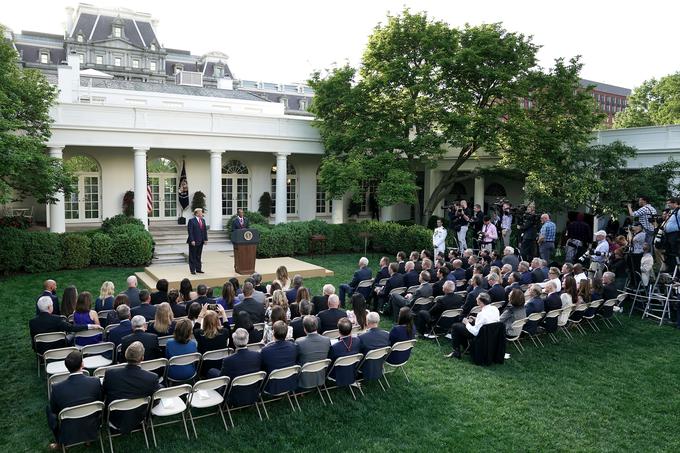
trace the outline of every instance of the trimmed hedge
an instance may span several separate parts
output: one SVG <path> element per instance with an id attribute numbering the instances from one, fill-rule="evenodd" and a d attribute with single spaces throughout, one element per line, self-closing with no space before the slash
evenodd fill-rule
<path id="1" fill-rule="evenodd" d="M 260 232 L 260 243 L 258 247 L 258 257 L 263 258 L 297 255 L 309 253 L 309 242 L 312 235 L 320 234 L 326 237 L 325 252 L 364 252 L 364 239 L 360 233 L 366 233 L 370 235 L 368 242 L 368 251 L 392 255 L 401 250 L 408 252 L 414 250 L 431 249 L 432 232 L 424 227 L 417 225 L 406 226 L 393 222 L 368 221 L 364 222 L 343 224 L 328 224 L 319 220 L 314 220 L 303 222 L 293 222 L 276 225 L 265 225 L 255 224 L 251 226 Z"/>
<path id="2" fill-rule="evenodd" d="M 245 211 L 244 214 L 249 223 L 250 227 L 255 227 L 253 226 L 257 224 L 264 225 L 268 225 L 269 223 L 268 219 L 261 215 L 259 212 Z M 238 216 L 236 215 L 231 216 L 226 222 L 225 229 L 230 233 L 232 232 L 232 228 L 233 220 Z"/>
<path id="3" fill-rule="evenodd" d="M 114 228 L 119 226 L 126 225 L 137 225 L 139 230 L 144 230 L 144 225 L 141 220 L 133 217 L 129 217 L 124 214 L 118 214 L 118 215 L 105 219 L 102 223 L 101 230 L 105 233 L 111 233 Z"/>
<path id="4" fill-rule="evenodd" d="M 114 239 L 110 236 L 101 232 L 98 232 L 92 236 L 91 243 L 91 263 L 94 265 L 108 265 L 112 264 L 111 254 L 113 247 Z"/>
<path id="5" fill-rule="evenodd" d="M 75 234 L 65 234 L 61 236 L 62 258 L 61 267 L 67 269 L 79 269 L 88 267 L 91 261 L 91 241 L 90 237 L 84 234 Z"/>

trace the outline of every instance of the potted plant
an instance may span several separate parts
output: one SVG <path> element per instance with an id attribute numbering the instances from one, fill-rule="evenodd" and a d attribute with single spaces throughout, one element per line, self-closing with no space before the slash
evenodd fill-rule
<path id="1" fill-rule="evenodd" d="M 134 191 L 128 190 L 124 195 L 122 205 L 123 214 L 131 218 L 134 214 Z"/>
<path id="2" fill-rule="evenodd" d="M 269 192 L 264 192 L 259 199 L 258 211 L 263 217 L 268 218 L 270 217 L 272 208 L 272 200 L 271 196 Z"/>

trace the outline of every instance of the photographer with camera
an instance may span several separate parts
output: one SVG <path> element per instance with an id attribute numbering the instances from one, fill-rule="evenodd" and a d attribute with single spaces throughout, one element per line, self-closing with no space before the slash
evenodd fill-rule
<path id="1" fill-rule="evenodd" d="M 567 224 L 566 231 L 565 260 L 567 262 L 572 263 L 583 254 L 592 237 L 592 231 L 589 225 L 584 220 L 584 213 L 578 213 L 576 219 Z"/>
<path id="2" fill-rule="evenodd" d="M 502 203 L 501 218 L 501 231 L 503 242 L 504 247 L 509 247 L 512 230 L 513 214 L 511 209 L 512 207 L 511 203 L 506 201 Z"/>
<path id="3" fill-rule="evenodd" d="M 646 242 L 651 245 L 653 245 L 654 231 L 654 226 L 652 222 L 657 214 L 657 210 L 649 203 L 649 198 L 645 196 L 640 196 L 638 202 L 640 208 L 635 211 L 632 210 L 631 203 L 627 203 L 628 212 L 630 216 L 637 217 L 644 230 L 646 238 Z"/>
<path id="4" fill-rule="evenodd" d="M 526 210 L 520 221 L 517 225 L 520 235 L 520 253 L 524 260 L 530 261 L 535 255 L 535 249 L 534 245 L 537 237 L 537 226 L 538 220 L 535 213 L 535 207 L 533 203 L 526 206 Z"/>
<path id="5" fill-rule="evenodd" d="M 448 214 L 450 222 L 450 229 L 456 233 L 459 251 L 467 249 L 466 239 L 468 228 L 468 224 L 470 220 L 471 214 L 468 209 L 466 200 L 461 200 L 448 207 Z"/>
<path id="6" fill-rule="evenodd" d="M 494 243 L 498 238 L 497 230 L 495 225 L 491 222 L 491 218 L 488 216 L 483 216 L 483 225 L 479 235 L 480 247 L 481 250 L 485 250 L 492 251 Z"/>
<path id="7" fill-rule="evenodd" d="M 597 244 L 595 249 L 590 256 L 591 260 L 589 271 L 592 277 L 602 278 L 601 277 L 604 271 L 604 266 L 608 258 L 609 248 L 609 244 L 606 238 L 606 231 L 600 230 L 595 233 L 595 239 Z"/>

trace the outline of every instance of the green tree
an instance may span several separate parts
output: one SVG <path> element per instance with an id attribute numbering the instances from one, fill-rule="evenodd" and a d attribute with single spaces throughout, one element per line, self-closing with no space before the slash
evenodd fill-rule
<path id="1" fill-rule="evenodd" d="M 377 198 L 381 206 L 401 201 L 411 203 L 416 201 L 415 171 L 439 165 L 445 153 L 451 153 L 454 157 L 421 210 L 426 221 L 455 183 L 475 176 L 475 171 L 462 174 L 461 169 L 466 162 L 485 156 L 498 157 L 504 169 L 527 170 L 523 157 L 529 153 L 542 159 L 545 163 L 536 168 L 547 168 L 552 161 L 565 161 L 561 155 L 577 145 L 582 146 L 589 141 L 591 132 L 600 120 L 588 91 L 580 89 L 578 82 L 579 62 L 558 60 L 553 70 L 544 73 L 536 64 L 537 47 L 528 36 L 507 31 L 499 23 L 453 29 L 442 22 L 429 20 L 424 13 L 412 14 L 407 10 L 397 17 L 389 17 L 386 25 L 378 25 L 369 40 L 359 74 L 349 66 L 336 69 L 324 77 L 316 72 L 310 82 L 316 91 L 312 109 L 326 149 L 321 171 L 322 184 L 334 198 L 348 191 L 358 194 L 364 181 L 378 183 Z M 526 99 L 533 101 L 535 107 L 527 110 L 523 106 Z"/>
<path id="2" fill-rule="evenodd" d="M 64 170 L 61 160 L 49 157 L 45 151 L 45 142 L 50 138 L 50 123 L 49 108 L 56 98 L 56 91 L 39 71 L 20 68 L 16 51 L 9 40 L 0 39 L 0 169 L 0 203 L 32 197 L 42 204 L 56 201 L 54 194 L 59 191 L 69 192 L 73 190 L 72 177 Z M 4 36 L 4 30 L 0 26 L 0 36 Z"/>
<path id="3" fill-rule="evenodd" d="M 647 80 L 640 86 L 634 89 L 628 100 L 628 104 L 625 110 L 616 115 L 614 121 L 614 127 L 619 128 L 638 127 L 675 124 L 680 124 L 680 72 L 666 76 L 658 80 L 654 79 Z"/>

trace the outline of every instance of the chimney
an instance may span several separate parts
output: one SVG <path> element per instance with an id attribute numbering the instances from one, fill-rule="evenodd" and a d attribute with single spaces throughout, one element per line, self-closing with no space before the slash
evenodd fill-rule
<path id="1" fill-rule="evenodd" d="M 65 33 L 67 37 L 70 37 L 72 30 L 74 26 L 74 8 L 72 7 L 67 7 L 65 8 L 66 12 Z"/>
<path id="2" fill-rule="evenodd" d="M 67 57 L 67 65 L 62 65 L 58 66 L 58 85 L 59 93 L 58 100 L 62 103 L 69 103 L 76 102 L 80 84 L 80 64 L 79 57 L 75 52 L 71 52 Z"/>

